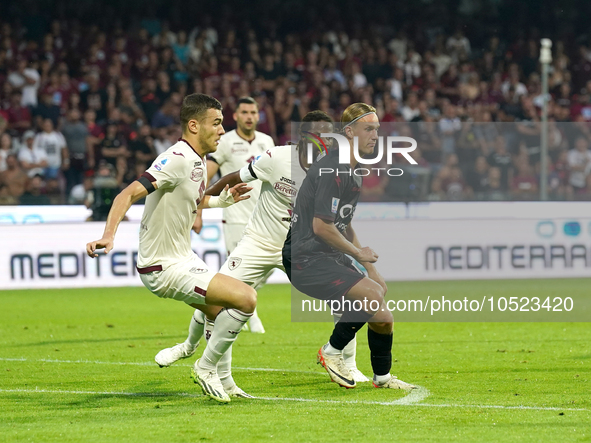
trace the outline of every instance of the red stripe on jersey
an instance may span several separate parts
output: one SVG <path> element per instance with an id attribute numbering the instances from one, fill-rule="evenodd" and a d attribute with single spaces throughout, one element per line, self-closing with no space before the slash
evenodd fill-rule
<path id="1" fill-rule="evenodd" d="M 146 171 L 139 177 L 144 177 L 148 179 L 151 182 L 155 182 L 156 180 L 150 173 Z"/>
<path id="2" fill-rule="evenodd" d="M 163 269 L 161 265 L 153 265 L 155 266 L 151 266 L 143 268 L 136 267 L 137 270 L 139 274 L 146 274 L 151 272 L 162 271 Z"/>
<path id="3" fill-rule="evenodd" d="M 194 292 L 195 292 L 204 297 L 206 296 L 206 293 L 207 291 L 200 288 L 196 286 L 195 285 Z"/>

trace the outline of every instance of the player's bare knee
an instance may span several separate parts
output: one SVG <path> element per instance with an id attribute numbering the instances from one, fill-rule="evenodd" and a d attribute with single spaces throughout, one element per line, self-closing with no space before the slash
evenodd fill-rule
<path id="1" fill-rule="evenodd" d="M 384 291 L 382 287 L 377 284 L 373 285 L 372 284 L 372 288 L 368 291 L 368 298 L 373 301 L 374 299 L 378 304 L 378 306 L 382 305 L 382 304 L 384 300 Z"/>
<path id="2" fill-rule="evenodd" d="M 372 329 L 374 331 L 380 334 L 384 334 L 386 335 L 392 333 L 393 329 L 393 322 L 382 321 L 378 322 L 373 322 L 368 323 L 368 327 Z"/>
<path id="3" fill-rule="evenodd" d="M 254 289 L 247 285 L 243 294 L 240 298 L 241 302 L 239 303 L 241 304 L 240 311 L 247 313 L 252 313 L 256 309 L 257 299 L 257 293 Z"/>

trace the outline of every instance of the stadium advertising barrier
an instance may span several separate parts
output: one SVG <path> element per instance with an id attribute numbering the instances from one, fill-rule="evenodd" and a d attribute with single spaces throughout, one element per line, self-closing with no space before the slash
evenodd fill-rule
<path id="1" fill-rule="evenodd" d="M 105 223 L 91 223 L 27 225 L 2 226 L 3 247 L 0 253 L 0 288 L 4 289 L 126 286 L 141 286 L 142 284 L 135 268 L 137 257 L 139 229 L 139 222 L 125 222 L 120 225 L 115 242 L 115 248 L 107 255 L 100 255 L 93 259 L 86 255 L 85 246 L 87 242 L 101 237 Z M 192 235 L 192 248 L 213 268 L 218 269 L 225 259 L 225 249 L 221 232 L 221 223 L 209 223 L 205 222 L 201 236 Z"/>
<path id="2" fill-rule="evenodd" d="M 574 219 L 566 218 L 499 219 L 489 220 L 361 220 L 355 224 L 355 230 L 362 244 L 372 247 L 379 255 L 378 268 L 386 280 L 440 280 L 465 279 L 532 278 L 591 277 L 591 217 Z"/>
<path id="3" fill-rule="evenodd" d="M 501 202 L 497 203 L 449 203 L 447 214 L 453 213 L 460 217 L 473 213 L 474 219 L 459 219 L 401 218 L 401 205 L 373 204 L 360 204 L 353 223 L 362 243 L 375 249 L 380 256 L 378 268 L 386 280 L 420 280 L 591 277 L 591 218 L 582 216 L 584 207 L 579 203 L 522 203 Z M 0 252 L 0 289 L 27 288 L 122 286 L 142 285 L 135 269 L 139 223 L 135 221 L 121 223 L 113 253 L 94 259 L 87 258 L 84 249 L 87 242 L 101 237 L 104 223 L 43 223 L 26 221 L 27 214 L 37 213 L 46 220 L 56 207 L 18 207 L 21 217 L 0 226 L 4 246 Z M 193 249 L 214 269 L 218 269 L 226 257 L 221 228 L 221 217 L 211 209 L 204 212 L 204 226 L 201 235 L 192 234 Z M 442 213 L 446 203 L 421 204 L 420 215 Z M 479 219 L 483 212 L 475 209 L 479 205 L 496 206 L 495 211 L 486 213 L 487 218 Z M 278 272 L 268 282 L 287 282 L 285 275 Z M 526 218 L 527 211 L 517 210 L 522 205 L 529 206 L 530 218 Z M 15 212 L 14 207 L 4 207 L 2 213 Z"/>
<path id="4" fill-rule="evenodd" d="M 105 287 L 142 286 L 136 267 L 140 223 L 136 222 L 124 222 L 120 224 L 115 241 L 115 248 L 107 255 L 102 254 L 95 258 L 88 257 L 85 251 L 86 242 L 101 238 L 105 222 L 90 222 L 86 223 L 56 223 L 8 225 L 0 226 L 4 246 L 0 251 L 0 289 L 58 288 L 79 287 Z M 221 220 L 210 221 L 206 218 L 200 235 L 192 233 L 192 249 L 213 269 L 218 270 L 226 259 L 225 245 L 223 240 Z M 271 276 L 270 282 L 287 282 L 285 274 L 278 272 Z"/>

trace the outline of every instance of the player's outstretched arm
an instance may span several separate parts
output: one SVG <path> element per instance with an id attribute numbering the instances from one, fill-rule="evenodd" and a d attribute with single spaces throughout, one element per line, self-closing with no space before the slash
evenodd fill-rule
<path id="1" fill-rule="evenodd" d="M 245 183 L 239 183 L 231 188 L 227 184 L 218 196 L 205 195 L 198 207 L 204 209 L 209 208 L 224 208 L 244 200 L 250 198 L 250 195 L 243 195 L 253 189 Z"/>
<path id="2" fill-rule="evenodd" d="M 235 172 L 231 173 L 224 176 L 222 178 L 206 189 L 205 195 L 215 196 L 219 196 L 226 186 L 228 186 L 231 188 L 238 184 L 243 183 L 243 182 L 240 176 L 240 170 Z"/>
<path id="3" fill-rule="evenodd" d="M 86 245 L 87 254 L 93 258 L 99 256 L 94 252 L 98 249 L 104 249 L 106 254 L 110 252 L 113 248 L 115 234 L 121 221 L 133 203 L 148 195 L 147 189 L 138 181 L 134 181 L 121 192 L 117 195 L 109 212 L 103 236 L 101 239 L 91 242 Z M 156 189 L 156 183 L 153 183 Z"/>
<path id="4" fill-rule="evenodd" d="M 318 217 L 314 217 L 313 222 L 313 226 L 314 234 L 321 238 L 326 243 L 333 248 L 342 252 L 348 254 L 360 262 L 366 262 L 373 263 L 377 261 L 378 256 L 371 248 L 367 247 L 356 246 L 343 235 L 336 227 L 333 221 L 323 219 Z"/>

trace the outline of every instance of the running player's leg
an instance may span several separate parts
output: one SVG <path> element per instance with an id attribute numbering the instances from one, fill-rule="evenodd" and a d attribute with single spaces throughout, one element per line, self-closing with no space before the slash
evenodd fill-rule
<path id="1" fill-rule="evenodd" d="M 219 401 L 227 402 L 231 400 L 223 389 L 216 371 L 217 364 L 223 354 L 229 347 L 235 339 L 242 326 L 250 316 L 256 305 L 256 291 L 247 285 L 230 277 L 211 272 L 202 260 L 195 256 L 187 260 L 170 266 L 163 270 L 158 270 L 140 275 L 147 288 L 160 297 L 178 300 L 200 309 L 208 317 L 217 319 L 212 337 L 205 350 L 200 367 L 195 366 L 195 377 L 206 394 Z"/>
<path id="2" fill-rule="evenodd" d="M 196 361 L 193 370 L 194 380 L 200 384 L 204 393 L 217 401 L 224 402 L 229 402 L 230 398 L 224 390 L 217 372 L 217 366 L 225 352 L 229 349 L 244 325 L 256 307 L 256 290 L 237 280 L 219 273 L 210 280 L 204 299 L 206 306 L 199 308 L 209 317 L 210 309 L 214 310 L 219 306 L 223 307 L 216 316 L 212 333 L 202 357 Z"/>
<path id="3" fill-rule="evenodd" d="M 220 359 L 217 370 L 222 385 L 224 390 L 230 397 L 253 398 L 252 396 L 246 393 L 240 388 L 236 384 L 232 376 L 231 372 L 232 350 L 232 346 L 230 346 Z M 204 337 L 208 342 L 212 334 L 215 322 L 206 318 L 204 330 Z"/>
<path id="4" fill-rule="evenodd" d="M 215 370 L 220 359 L 223 354 L 235 340 L 242 327 L 250 317 L 256 306 L 256 291 L 246 284 L 226 275 L 218 273 L 210 281 L 205 299 L 206 305 L 223 307 L 215 319 L 215 324 L 213 332 L 199 365 L 203 369 Z"/>
<path id="5" fill-rule="evenodd" d="M 343 297 L 351 303 L 343 303 L 344 309 L 340 321 L 336 324 L 329 341 L 324 351 L 329 355 L 335 355 L 342 354 L 343 349 L 354 339 L 356 334 L 376 313 L 383 302 L 384 292 L 383 288 L 377 283 L 367 277 L 362 277 L 357 283 L 353 285 Z M 355 301 L 359 301 L 358 306 L 362 307 L 357 311 Z"/>
<path id="6" fill-rule="evenodd" d="M 368 378 L 357 368 L 356 357 L 356 351 L 357 341 L 355 336 L 345 347 L 343 350 L 343 358 L 345 365 L 349 370 L 350 374 L 357 383 L 362 382 L 369 382 L 369 378 Z M 333 318 L 335 325 L 339 322 L 342 316 L 342 313 L 334 313 Z"/>
<path id="7" fill-rule="evenodd" d="M 383 300 L 383 288 L 350 265 L 350 260 L 344 256 L 334 259 L 322 259 L 309 262 L 306 267 L 297 266 L 291 268 L 292 283 L 300 291 L 312 297 L 328 301 L 332 312 L 339 311 L 343 313 L 342 317 L 335 327 L 328 343 L 321 347 L 318 352 L 317 361 L 326 369 L 332 380 L 344 387 L 350 388 L 355 387 L 356 383 L 343 360 L 343 350 L 354 337 L 358 330 L 373 316 Z M 359 308 L 359 303 L 368 311 Z"/>
<path id="8" fill-rule="evenodd" d="M 238 223 L 223 223 L 223 229 L 224 239 L 228 256 L 228 260 L 235 258 L 242 259 L 239 252 L 235 250 L 243 239 L 243 236 L 246 224 Z M 264 333 L 265 331 L 262 322 L 259 317 L 256 308 L 248 322 L 249 328 L 244 329 L 256 333 Z M 258 286 L 254 288 L 258 290 Z"/>
<path id="9" fill-rule="evenodd" d="M 280 254 L 261 247 L 258 243 L 249 237 L 245 237 L 234 251 L 232 256 L 228 258 L 221 268 L 219 273 L 228 276 L 245 283 L 251 287 L 257 288 L 276 267 L 282 268 L 280 261 Z M 225 391 L 234 396 L 245 396 L 243 391 L 235 385 L 231 373 L 231 347 L 222 357 L 219 362 L 217 369 Z"/>
<path id="10" fill-rule="evenodd" d="M 372 317 L 368 323 L 368 343 L 370 350 L 371 365 L 374 373 L 373 380 L 373 386 L 377 388 L 383 388 L 402 389 L 409 390 L 417 387 L 398 379 L 390 374 L 392 363 L 393 327 L 393 318 L 392 314 L 386 307 L 385 303 L 382 303 L 379 311 Z"/>
<path id="11" fill-rule="evenodd" d="M 256 288 L 276 266 L 282 267 L 278 262 L 278 254 L 270 254 L 266 251 L 261 249 L 255 241 L 249 241 L 246 236 L 235 251 L 237 258 L 230 257 L 222 266 L 219 272 Z M 211 312 L 212 306 L 200 304 L 191 304 L 196 310 L 191 321 L 189 329 L 189 335 L 183 344 L 160 351 L 156 360 L 160 366 L 169 366 L 180 358 L 185 358 L 176 348 L 180 346 L 194 349 L 203 333 L 203 326 L 198 330 L 196 325 L 202 325 L 205 320 L 204 310 L 208 318 L 215 319 L 219 310 Z M 218 366 L 219 373 L 230 373 L 230 369 L 225 367 L 225 360 L 221 360 Z M 211 290 L 208 286 L 208 298 L 211 297 Z"/>
<path id="12" fill-rule="evenodd" d="M 155 360 L 160 367 L 168 367 L 180 359 L 187 358 L 194 354 L 204 330 L 205 319 L 205 315 L 200 309 L 195 309 L 190 321 L 188 336 L 185 341 L 174 346 L 162 350 L 155 356 Z M 193 305 L 194 307 L 198 305 Z"/>

